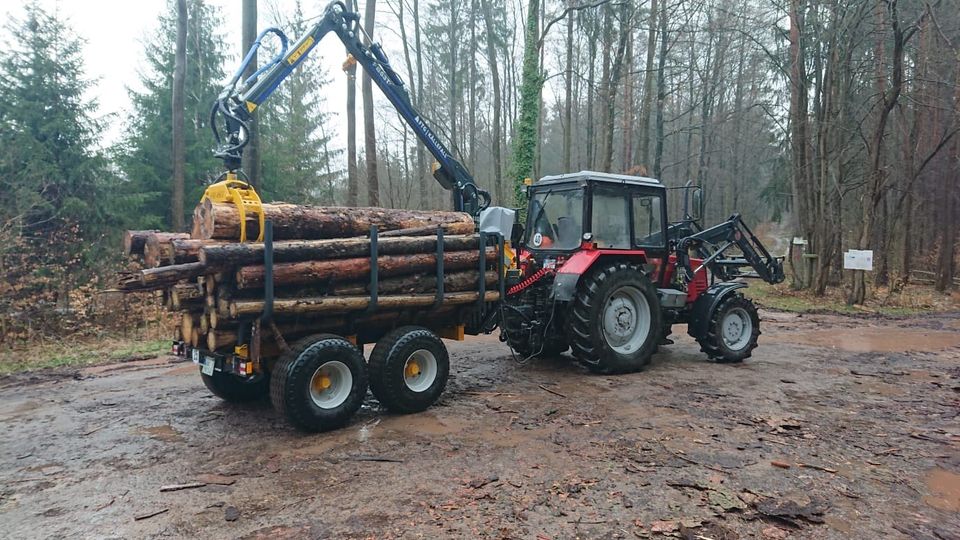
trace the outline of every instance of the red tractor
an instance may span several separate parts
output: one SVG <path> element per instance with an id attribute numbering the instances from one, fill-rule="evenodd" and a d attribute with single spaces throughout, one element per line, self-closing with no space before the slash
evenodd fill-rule
<path id="1" fill-rule="evenodd" d="M 528 188 L 527 228 L 514 227 L 512 242 L 518 249 L 518 268 L 508 276 L 508 296 L 502 307 L 501 336 L 523 358 L 556 355 L 572 348 L 572 355 L 591 370 L 600 373 L 621 373 L 643 369 L 661 344 L 669 344 L 672 324 L 684 323 L 708 357 L 719 362 L 739 362 L 750 356 L 760 334 L 758 311 L 752 302 L 737 290 L 747 285 L 734 279 L 747 267 L 754 269 L 751 275 L 776 284 L 784 279 L 781 259 L 772 257 L 736 213 L 721 224 L 704 230 L 698 222 L 702 209 L 701 190 L 688 185 L 684 193 L 684 219 L 671 223 L 667 220 L 667 190 L 661 182 L 648 178 L 591 172 L 545 177 Z M 725 253 L 735 247 L 740 253 L 733 257 Z"/>

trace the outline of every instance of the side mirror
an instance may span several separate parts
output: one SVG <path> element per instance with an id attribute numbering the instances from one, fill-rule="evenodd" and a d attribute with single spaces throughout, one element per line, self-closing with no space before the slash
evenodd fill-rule
<path id="1" fill-rule="evenodd" d="M 512 246 L 519 246 L 523 238 L 524 234 L 524 228 L 522 224 L 518 223 L 514 223 L 511 232 L 510 242 Z"/>
<path id="2" fill-rule="evenodd" d="M 698 187 L 694 188 L 692 194 L 692 207 L 690 210 L 690 214 L 693 219 L 697 221 L 701 220 L 703 218 L 704 210 L 704 200 L 702 187 Z"/>

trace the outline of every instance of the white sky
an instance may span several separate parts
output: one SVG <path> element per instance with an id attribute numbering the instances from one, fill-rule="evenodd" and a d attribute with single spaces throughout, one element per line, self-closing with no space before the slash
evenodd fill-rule
<path id="1" fill-rule="evenodd" d="M 139 88 L 138 72 L 145 68 L 143 43 L 150 40 L 160 15 L 167 9 L 167 0 L 40 0 L 40 5 L 49 12 L 58 12 L 78 36 L 86 40 L 84 51 L 86 78 L 96 80 L 90 94 L 99 101 L 99 115 L 106 117 L 105 146 L 118 141 L 122 135 L 125 120 L 132 111 L 127 88 Z M 340 67 L 345 57 L 344 49 L 335 36 L 329 36 L 310 55 L 327 68 L 332 81 L 324 91 L 336 135 L 334 147 L 346 147 L 344 121 L 340 112 L 346 99 L 346 80 Z M 241 0 L 208 0 L 209 4 L 218 7 L 223 18 L 220 30 L 227 36 L 227 52 L 233 55 L 224 67 L 225 73 L 231 74 L 239 63 L 241 46 Z M 273 6 L 287 14 L 293 12 L 294 0 L 261 1 L 258 27 L 262 30 L 273 23 L 269 14 Z M 25 0 L 0 0 L 0 12 L 7 21 L 11 16 L 23 19 Z M 309 18 L 320 14 L 330 0 L 302 0 L 304 15 Z M 1 43 L 10 38 L 4 28 Z M 362 137 L 362 122 L 358 122 L 358 136 Z M 358 116 L 362 110 L 358 94 Z M 289 35 L 292 41 L 298 36 Z"/>

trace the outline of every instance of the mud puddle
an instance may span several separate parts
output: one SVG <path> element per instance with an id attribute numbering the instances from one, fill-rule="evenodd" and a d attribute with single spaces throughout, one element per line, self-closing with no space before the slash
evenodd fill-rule
<path id="1" fill-rule="evenodd" d="M 960 332 L 930 331 L 913 328 L 907 329 L 884 327 L 847 328 L 818 329 L 800 333 L 784 333 L 780 337 L 783 341 L 811 346 L 838 349 L 851 352 L 879 352 L 883 353 L 912 351 L 933 352 L 960 346 Z"/>
<path id="2" fill-rule="evenodd" d="M 930 493 L 922 499 L 925 503 L 937 509 L 953 512 L 960 512 L 960 474 L 955 473 L 941 468 L 937 468 L 930 471 L 926 478 L 926 485 Z"/>

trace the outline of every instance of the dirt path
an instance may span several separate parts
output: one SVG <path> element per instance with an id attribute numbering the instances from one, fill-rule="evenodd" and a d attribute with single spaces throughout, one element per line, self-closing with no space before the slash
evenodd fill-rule
<path id="1" fill-rule="evenodd" d="M 960 538 L 960 314 L 892 320 L 765 313 L 762 343 L 751 360 L 739 367 L 707 363 L 682 328 L 676 344 L 662 349 L 647 372 L 617 377 L 590 376 L 567 360 L 541 361 L 519 367 L 493 336 L 450 345 L 454 365 L 451 382 L 440 403 L 426 413 L 409 416 L 381 415 L 372 399 L 348 428 L 330 434 L 304 435 L 291 430 L 265 403 L 243 408 L 223 404 L 206 393 L 194 366 L 167 358 L 87 369 L 72 377 L 0 378 L 0 529 L 5 537 L 400 538 L 656 538 L 665 533 L 688 538 Z M 205 487 L 161 492 L 161 486 L 205 482 Z"/>

